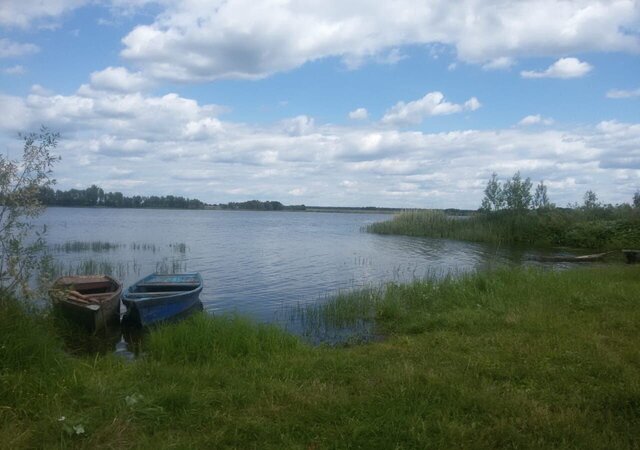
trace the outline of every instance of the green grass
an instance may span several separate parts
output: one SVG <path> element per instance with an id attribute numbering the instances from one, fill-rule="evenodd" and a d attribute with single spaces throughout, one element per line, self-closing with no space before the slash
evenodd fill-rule
<path id="1" fill-rule="evenodd" d="M 589 211 L 552 209 L 544 211 L 530 211 L 515 213 L 509 211 L 487 214 L 478 214 L 468 217 L 449 217 L 443 211 L 428 210 L 402 212 L 390 220 L 369 225 L 365 230 L 373 233 L 431 237 L 483 242 L 499 245 L 506 244 L 532 245 L 545 247 L 554 246 L 593 249 L 605 249 L 636 248 L 640 247 L 640 211 L 630 209 Z"/>
<path id="2" fill-rule="evenodd" d="M 319 448 L 637 448 L 640 421 L 640 266 L 618 266 L 558 272 L 514 269 L 404 285 L 390 285 L 384 290 L 355 295 L 353 307 L 345 294 L 324 313 L 338 320 L 357 320 L 361 313 L 373 319 L 385 341 L 339 348 L 312 347 L 271 326 L 254 324 L 240 318 L 198 315 L 180 323 L 154 330 L 146 341 L 143 357 L 130 363 L 111 355 L 74 357 L 61 351 L 61 344 L 48 318 L 25 312 L 12 301 L 0 301 L 0 445 L 9 448 Z"/>

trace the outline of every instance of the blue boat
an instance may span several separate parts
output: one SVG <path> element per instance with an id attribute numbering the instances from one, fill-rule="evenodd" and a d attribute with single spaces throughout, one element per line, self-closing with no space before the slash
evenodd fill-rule
<path id="1" fill-rule="evenodd" d="M 203 288 L 202 276 L 198 273 L 185 273 L 181 274 L 152 274 L 140 280 L 131 286 L 124 292 L 122 300 L 127 309 L 126 318 L 136 322 L 143 326 L 147 326 L 161 321 L 165 321 L 187 312 L 193 307 L 199 303 L 199 295 Z"/>

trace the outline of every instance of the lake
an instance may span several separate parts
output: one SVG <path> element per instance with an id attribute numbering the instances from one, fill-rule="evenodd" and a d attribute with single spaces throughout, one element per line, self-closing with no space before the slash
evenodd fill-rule
<path id="1" fill-rule="evenodd" d="M 204 285 L 201 300 L 206 311 L 215 314 L 238 313 L 262 322 L 282 322 L 287 308 L 323 301 L 341 291 L 379 285 L 389 281 L 407 282 L 417 278 L 472 271 L 502 264 L 519 264 L 529 256 L 521 251 L 495 248 L 486 245 L 438 239 L 375 235 L 361 231 L 362 227 L 373 222 L 391 219 L 390 215 L 370 214 L 196 210 L 97 209 L 90 208 L 49 208 L 37 221 L 47 226 L 47 241 L 59 272 L 113 271 L 114 276 L 122 281 L 125 288 L 146 274 L 156 271 L 196 271 L 202 274 Z"/>

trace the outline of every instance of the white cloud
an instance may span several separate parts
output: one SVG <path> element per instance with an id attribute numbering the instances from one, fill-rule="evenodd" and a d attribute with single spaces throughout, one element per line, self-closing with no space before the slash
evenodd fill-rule
<path id="1" fill-rule="evenodd" d="M 463 109 L 465 110 L 474 111 L 478 109 L 482 106 L 478 99 L 476 97 L 472 97 L 464 103 Z"/>
<path id="2" fill-rule="evenodd" d="M 618 99 L 640 97 L 640 88 L 633 90 L 623 90 L 613 89 L 607 92 L 606 96 L 607 98 Z"/>
<path id="3" fill-rule="evenodd" d="M 303 187 L 299 187 L 297 188 L 292 189 L 287 193 L 289 194 L 296 197 L 303 196 L 307 191 L 307 189 Z"/>
<path id="4" fill-rule="evenodd" d="M 30 89 L 30 93 L 33 94 L 43 96 L 50 96 L 55 95 L 53 91 L 49 90 L 42 86 L 38 84 L 33 84 Z"/>
<path id="5" fill-rule="evenodd" d="M 593 68 L 590 64 L 583 62 L 576 58 L 561 58 L 555 62 L 544 71 L 522 71 L 520 75 L 524 78 L 558 78 L 565 79 L 582 77 L 591 71 Z"/>
<path id="6" fill-rule="evenodd" d="M 639 52 L 640 46 L 635 30 L 640 19 L 640 8 L 635 0 L 521 0 L 513 3 L 500 0 L 466 0 L 458 7 L 452 8 L 449 0 L 400 0 L 393 2 L 358 1 L 347 5 L 342 1 L 328 0 L 321 2 L 265 0 L 236 0 L 209 2 L 198 0 L 106 0 L 99 2 L 116 15 L 130 15 L 147 4 L 154 3 L 160 11 L 150 24 L 137 26 L 124 37 L 122 54 L 151 76 L 174 81 L 198 82 L 224 78 L 258 79 L 280 71 L 285 71 L 322 58 L 339 57 L 352 69 L 368 61 L 394 65 L 404 58 L 402 48 L 407 45 L 429 45 L 433 56 L 433 48 L 453 48 L 458 59 L 467 63 L 480 64 L 486 69 L 508 68 L 520 57 L 558 56 L 569 53 L 604 52 Z M 25 28 L 34 24 L 46 24 L 60 19 L 65 13 L 93 2 L 89 0 L 23 0 L 0 2 L 0 26 Z M 545 72 L 529 72 L 536 77 Z"/>
<path id="7" fill-rule="evenodd" d="M 554 123 L 553 119 L 549 118 L 545 118 L 538 114 L 536 115 L 529 115 L 520 120 L 518 124 L 523 126 L 538 125 L 550 125 Z"/>
<path id="8" fill-rule="evenodd" d="M 511 57 L 498 57 L 484 64 L 482 68 L 486 70 L 502 70 L 507 69 L 511 67 L 515 64 L 515 60 Z"/>
<path id="9" fill-rule="evenodd" d="M 348 70 L 355 70 L 361 67 L 368 62 L 374 62 L 378 64 L 390 65 L 394 65 L 407 58 L 408 57 L 397 48 L 393 48 L 387 52 L 383 51 L 373 55 L 368 53 L 360 54 L 354 54 L 350 53 L 342 56 L 342 62 Z"/>
<path id="10" fill-rule="evenodd" d="M 14 132 L 20 132 L 34 127 L 31 117 L 32 113 L 26 105 L 23 99 L 19 97 L 11 96 L 0 93 L 0 130 L 6 130 Z"/>
<path id="11" fill-rule="evenodd" d="M 344 180 L 340 182 L 339 185 L 340 186 L 346 189 L 354 189 L 358 186 L 358 182 L 356 181 Z"/>
<path id="12" fill-rule="evenodd" d="M 531 56 L 557 56 L 569 53 L 602 52 L 638 52 L 640 46 L 634 30 L 640 18 L 640 10 L 635 0 L 614 0 L 607 2 L 596 0 L 521 0 L 513 3 L 500 0 L 466 0 L 456 8 L 447 0 L 400 0 L 392 2 L 360 1 L 348 4 L 337 0 L 326 0 L 321 2 L 262 0 L 231 0 L 211 5 L 200 0 L 167 1 L 165 9 L 150 24 L 137 26 L 124 38 L 122 55 L 155 77 L 169 80 L 195 82 L 226 78 L 258 79 L 276 72 L 290 70 L 309 62 L 328 57 L 339 57 L 353 68 L 368 60 L 395 63 L 402 58 L 399 48 L 406 45 L 435 44 L 454 47 L 458 59 L 468 63 L 481 64 L 487 69 L 508 67 L 516 58 Z"/>
<path id="13" fill-rule="evenodd" d="M 96 151 L 131 153 L 145 153 L 151 150 L 147 145 L 141 146 L 143 142 L 179 139 L 193 140 L 204 128 L 209 136 L 215 131 L 222 132 L 221 127 L 215 128 L 216 115 L 223 109 L 216 105 L 199 105 L 195 100 L 184 98 L 172 93 L 161 96 L 148 96 L 138 93 L 124 93 L 93 90 L 84 85 L 73 95 L 57 95 L 35 84 L 26 98 L 3 96 L 7 111 L 13 111 L 10 118 L 0 118 L 0 129 L 11 131 L 22 131 L 36 128 L 41 124 L 45 124 L 51 128 L 63 132 L 85 129 L 92 135 L 104 136 L 96 140 L 92 138 L 92 144 Z"/>
<path id="14" fill-rule="evenodd" d="M 640 124 L 609 121 L 574 129 L 528 128 L 461 130 L 438 133 L 399 130 L 373 123 L 351 127 L 315 123 L 311 117 L 303 115 L 270 125 L 256 126 L 225 121 L 218 117 L 220 106 L 204 105 L 176 94 L 158 96 L 100 90 L 62 95 L 35 86 L 27 97 L 0 95 L 0 126 L 3 148 L 19 150 L 19 141 L 6 140 L 17 132 L 37 129 L 42 123 L 62 133 L 63 138 L 57 150 L 63 158 L 54 171 L 61 189 L 99 184 L 108 189 L 122 189 L 131 194 L 171 193 L 198 197 L 209 202 L 247 200 L 259 194 L 262 199 L 276 199 L 286 203 L 477 208 L 484 186 L 494 170 L 504 179 L 520 169 L 524 176 L 549 181 L 551 200 L 560 205 L 580 199 L 587 189 L 593 189 L 604 202 L 629 201 L 640 180 Z M 544 123 L 545 117 L 533 116 L 532 122 Z"/>
<path id="15" fill-rule="evenodd" d="M 349 118 L 355 120 L 364 120 L 368 118 L 368 111 L 364 108 L 360 107 L 362 108 L 357 108 L 356 110 L 349 112 Z"/>
<path id="16" fill-rule="evenodd" d="M 292 118 L 286 119 L 281 122 L 282 128 L 286 133 L 294 136 L 298 136 L 310 133 L 314 128 L 314 119 L 308 116 L 304 115 L 300 115 Z"/>
<path id="17" fill-rule="evenodd" d="M 35 53 L 39 51 L 39 49 L 36 45 L 28 43 L 21 43 L 15 42 L 5 38 L 0 38 L 0 58 L 4 58 L 17 57 L 21 56 Z"/>
<path id="18" fill-rule="evenodd" d="M 443 115 L 447 115 L 460 112 L 466 110 L 473 111 L 478 109 L 481 105 L 477 98 L 473 97 L 466 101 L 463 105 L 447 102 L 441 92 L 435 91 L 427 94 L 420 99 L 406 103 L 401 101 L 388 110 L 382 118 L 382 123 L 396 125 L 419 124 L 425 117 Z"/>
<path id="19" fill-rule="evenodd" d="M 385 54 L 378 55 L 376 59 L 376 63 L 383 64 L 394 65 L 407 58 L 407 56 L 401 52 L 400 48 L 393 48 Z"/>
<path id="20" fill-rule="evenodd" d="M 16 65 L 10 67 L 4 68 L 0 70 L 3 73 L 9 75 L 22 75 L 26 73 L 26 69 L 21 65 Z"/>
<path id="21" fill-rule="evenodd" d="M 21 0 L 17 1 L 9 0 L 5 0 L 0 3 L 0 26 L 7 26 L 28 27 L 33 21 L 44 20 L 52 20 L 69 11 L 88 3 L 88 0 Z"/>
<path id="22" fill-rule="evenodd" d="M 132 73 L 123 67 L 109 67 L 101 71 L 93 72 L 90 77 L 92 87 L 97 89 L 124 92 L 134 92 L 144 90 L 152 84 L 140 73 Z"/>

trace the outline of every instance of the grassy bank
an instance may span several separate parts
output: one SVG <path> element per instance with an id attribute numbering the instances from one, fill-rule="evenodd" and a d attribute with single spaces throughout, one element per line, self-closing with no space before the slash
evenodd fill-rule
<path id="1" fill-rule="evenodd" d="M 367 448 L 637 448 L 640 421 L 640 268 L 631 266 L 561 272 L 511 270 L 402 286 L 357 296 L 357 307 L 350 308 L 346 297 L 319 312 L 348 320 L 366 316 L 375 320 L 384 342 L 342 348 L 312 347 L 272 327 L 256 325 L 238 318 L 213 318 L 203 315 L 153 332 L 146 344 L 146 357 L 129 363 L 112 356 L 73 357 L 63 352 L 49 319 L 25 312 L 12 301 L 0 302 L 0 446 L 7 448 L 45 447 L 50 448 Z"/>
<path id="2" fill-rule="evenodd" d="M 496 244 L 516 244 L 540 246 L 560 246 L 578 248 L 599 249 L 640 248 L 640 211 L 628 208 L 624 210 L 601 210 L 591 211 L 555 209 L 546 211 L 530 211 L 515 213 L 508 211 L 486 214 L 478 214 L 468 217 L 460 218 L 448 216 L 443 211 L 409 211 L 398 214 L 391 220 L 372 224 L 367 227 L 367 231 L 380 234 L 394 234 L 455 239 Z"/>

